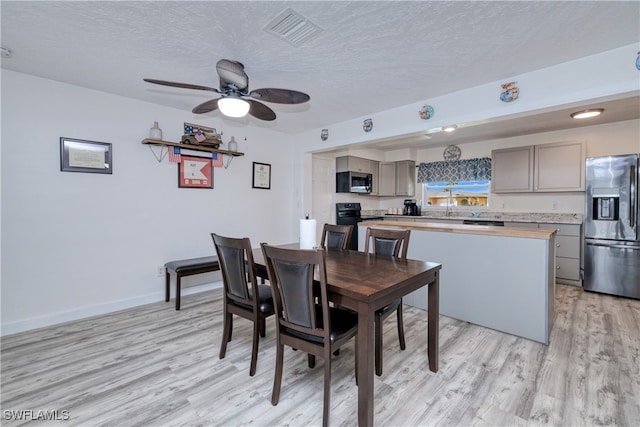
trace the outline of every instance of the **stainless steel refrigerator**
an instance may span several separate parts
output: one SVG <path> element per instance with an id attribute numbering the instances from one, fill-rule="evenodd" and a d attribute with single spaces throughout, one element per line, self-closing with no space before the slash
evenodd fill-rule
<path id="1" fill-rule="evenodd" d="M 639 177 L 639 154 L 589 158 L 586 161 L 586 206 L 584 230 L 584 275 L 583 286 L 585 290 L 633 298 L 640 299 L 640 247 L 638 187 Z"/>

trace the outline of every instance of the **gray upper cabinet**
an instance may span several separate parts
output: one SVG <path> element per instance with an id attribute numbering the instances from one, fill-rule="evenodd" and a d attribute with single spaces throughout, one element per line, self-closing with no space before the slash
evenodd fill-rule
<path id="1" fill-rule="evenodd" d="M 491 186 L 494 193 L 533 192 L 534 149 L 534 145 L 522 147 L 492 150 L 492 173 Z"/>
<path id="2" fill-rule="evenodd" d="M 356 172 L 371 173 L 371 160 L 353 156 L 345 156 L 341 157 L 336 157 L 336 172 Z"/>
<path id="3" fill-rule="evenodd" d="M 415 162 L 411 160 L 396 161 L 396 170 L 395 193 L 396 195 L 413 197 L 415 194 Z"/>
<path id="4" fill-rule="evenodd" d="M 550 192 L 584 191 L 585 175 L 585 142 L 564 142 L 558 143 L 494 150 L 492 152 L 492 192 L 497 193 Z"/>
<path id="5" fill-rule="evenodd" d="M 396 189 L 396 162 L 379 162 L 379 188 L 378 195 L 383 196 L 394 196 Z"/>
<path id="6" fill-rule="evenodd" d="M 371 195 L 375 196 L 379 195 L 379 164 L 380 162 L 372 160 L 370 162 L 372 178 L 372 190 L 370 194 Z"/>
<path id="7" fill-rule="evenodd" d="M 378 196 L 414 196 L 415 192 L 415 162 L 411 160 L 388 162 L 379 162 L 379 186 Z"/>
<path id="8" fill-rule="evenodd" d="M 577 191 L 584 191 L 585 185 L 585 146 L 584 142 L 567 142 L 565 143 L 560 143 L 541 145 L 535 146 L 534 191 L 544 192 Z"/>

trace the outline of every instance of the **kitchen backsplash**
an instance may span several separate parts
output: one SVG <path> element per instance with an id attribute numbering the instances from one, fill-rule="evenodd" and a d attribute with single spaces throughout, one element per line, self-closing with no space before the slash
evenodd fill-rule
<path id="1" fill-rule="evenodd" d="M 581 224 L 583 220 L 583 215 L 576 213 L 536 213 L 479 211 L 474 218 L 490 220 L 496 220 L 512 222 L 558 223 L 571 224 Z M 472 212 L 454 212 L 447 216 L 446 210 L 438 211 L 431 211 L 425 212 L 419 217 L 413 217 L 411 218 L 460 219 L 472 218 Z M 368 216 L 385 215 L 389 212 L 385 210 L 363 210 L 361 214 Z"/>

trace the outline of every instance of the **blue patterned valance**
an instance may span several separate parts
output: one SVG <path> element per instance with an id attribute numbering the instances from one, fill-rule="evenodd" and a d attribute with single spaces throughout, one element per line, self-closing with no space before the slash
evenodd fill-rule
<path id="1" fill-rule="evenodd" d="M 421 163 L 418 168 L 418 183 L 435 182 L 453 182 L 481 180 L 491 180 L 491 158 L 486 157 L 484 158 L 479 158 L 449 161 L 441 161 L 429 163 Z"/>

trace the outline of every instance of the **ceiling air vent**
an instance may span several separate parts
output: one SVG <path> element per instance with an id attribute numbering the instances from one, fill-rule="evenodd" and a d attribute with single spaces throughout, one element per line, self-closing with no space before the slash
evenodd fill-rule
<path id="1" fill-rule="evenodd" d="M 265 31 L 285 40 L 291 44 L 297 47 L 301 45 L 323 31 L 320 27 L 299 14 L 288 8 L 281 13 L 267 24 L 264 28 Z"/>

